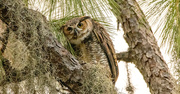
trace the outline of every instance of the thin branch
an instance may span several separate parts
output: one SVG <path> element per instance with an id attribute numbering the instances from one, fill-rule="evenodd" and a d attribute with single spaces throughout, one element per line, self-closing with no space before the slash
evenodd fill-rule
<path id="1" fill-rule="evenodd" d="M 128 83 L 127 81 L 126 91 L 129 93 L 127 94 L 134 94 L 134 90 L 135 92 L 134 87 L 131 82 L 130 71 L 127 63 L 126 62 L 126 67 L 127 75 L 127 79 Z"/>
<path id="2" fill-rule="evenodd" d="M 122 61 L 120 60 L 127 62 L 133 62 L 134 60 L 133 54 L 134 55 L 132 50 L 128 50 L 130 51 L 117 53 L 116 52 L 117 60 Z"/>

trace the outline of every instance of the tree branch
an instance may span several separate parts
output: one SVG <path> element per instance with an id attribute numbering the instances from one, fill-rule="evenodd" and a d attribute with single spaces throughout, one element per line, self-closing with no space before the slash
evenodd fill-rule
<path id="1" fill-rule="evenodd" d="M 128 50 L 130 51 L 117 53 L 116 52 L 117 60 L 122 61 L 120 60 L 127 62 L 133 62 L 134 58 L 134 56 L 132 55 L 134 55 L 132 50 Z"/>

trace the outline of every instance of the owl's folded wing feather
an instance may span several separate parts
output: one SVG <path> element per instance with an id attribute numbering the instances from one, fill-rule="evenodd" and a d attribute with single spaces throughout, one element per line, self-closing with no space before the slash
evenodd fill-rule
<path id="1" fill-rule="evenodd" d="M 115 83 L 118 77 L 119 73 L 118 67 L 117 60 L 115 52 L 112 41 L 111 40 L 108 33 L 106 31 L 99 23 L 95 22 L 94 24 L 95 28 L 93 31 L 93 32 L 97 38 L 99 42 L 107 57 L 109 62 L 108 61 L 110 69 L 112 74 L 113 82 Z"/>

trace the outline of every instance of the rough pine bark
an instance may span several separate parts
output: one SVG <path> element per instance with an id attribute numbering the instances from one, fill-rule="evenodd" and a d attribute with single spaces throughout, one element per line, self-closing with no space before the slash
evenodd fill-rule
<path id="1" fill-rule="evenodd" d="M 119 53 L 117 57 L 120 59 L 118 60 L 123 60 L 129 62 L 133 62 L 139 70 L 143 76 L 145 81 L 149 87 L 151 94 L 171 94 L 175 93 L 175 86 L 174 79 L 171 74 L 170 75 L 169 69 L 165 61 L 162 56 L 156 40 L 154 36 L 150 26 L 145 16 L 139 6 L 136 0 L 114 0 L 119 6 L 119 10 L 121 15 L 116 15 L 119 19 L 122 25 L 122 27 L 124 31 L 124 37 L 129 46 L 129 52 L 127 52 Z"/>

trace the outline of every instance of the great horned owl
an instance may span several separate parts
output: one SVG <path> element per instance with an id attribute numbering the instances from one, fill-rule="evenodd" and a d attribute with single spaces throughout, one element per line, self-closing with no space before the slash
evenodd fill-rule
<path id="1" fill-rule="evenodd" d="M 105 70 L 109 70 L 112 78 L 113 83 L 115 83 L 118 77 L 118 66 L 117 62 L 114 48 L 111 40 L 108 33 L 106 31 L 102 25 L 92 19 L 88 16 L 84 16 L 82 17 L 77 17 L 70 20 L 64 25 L 63 25 L 61 29 L 62 29 L 65 35 L 71 44 L 72 44 L 78 59 L 83 61 L 87 63 L 100 64 L 107 66 L 108 69 Z"/>

